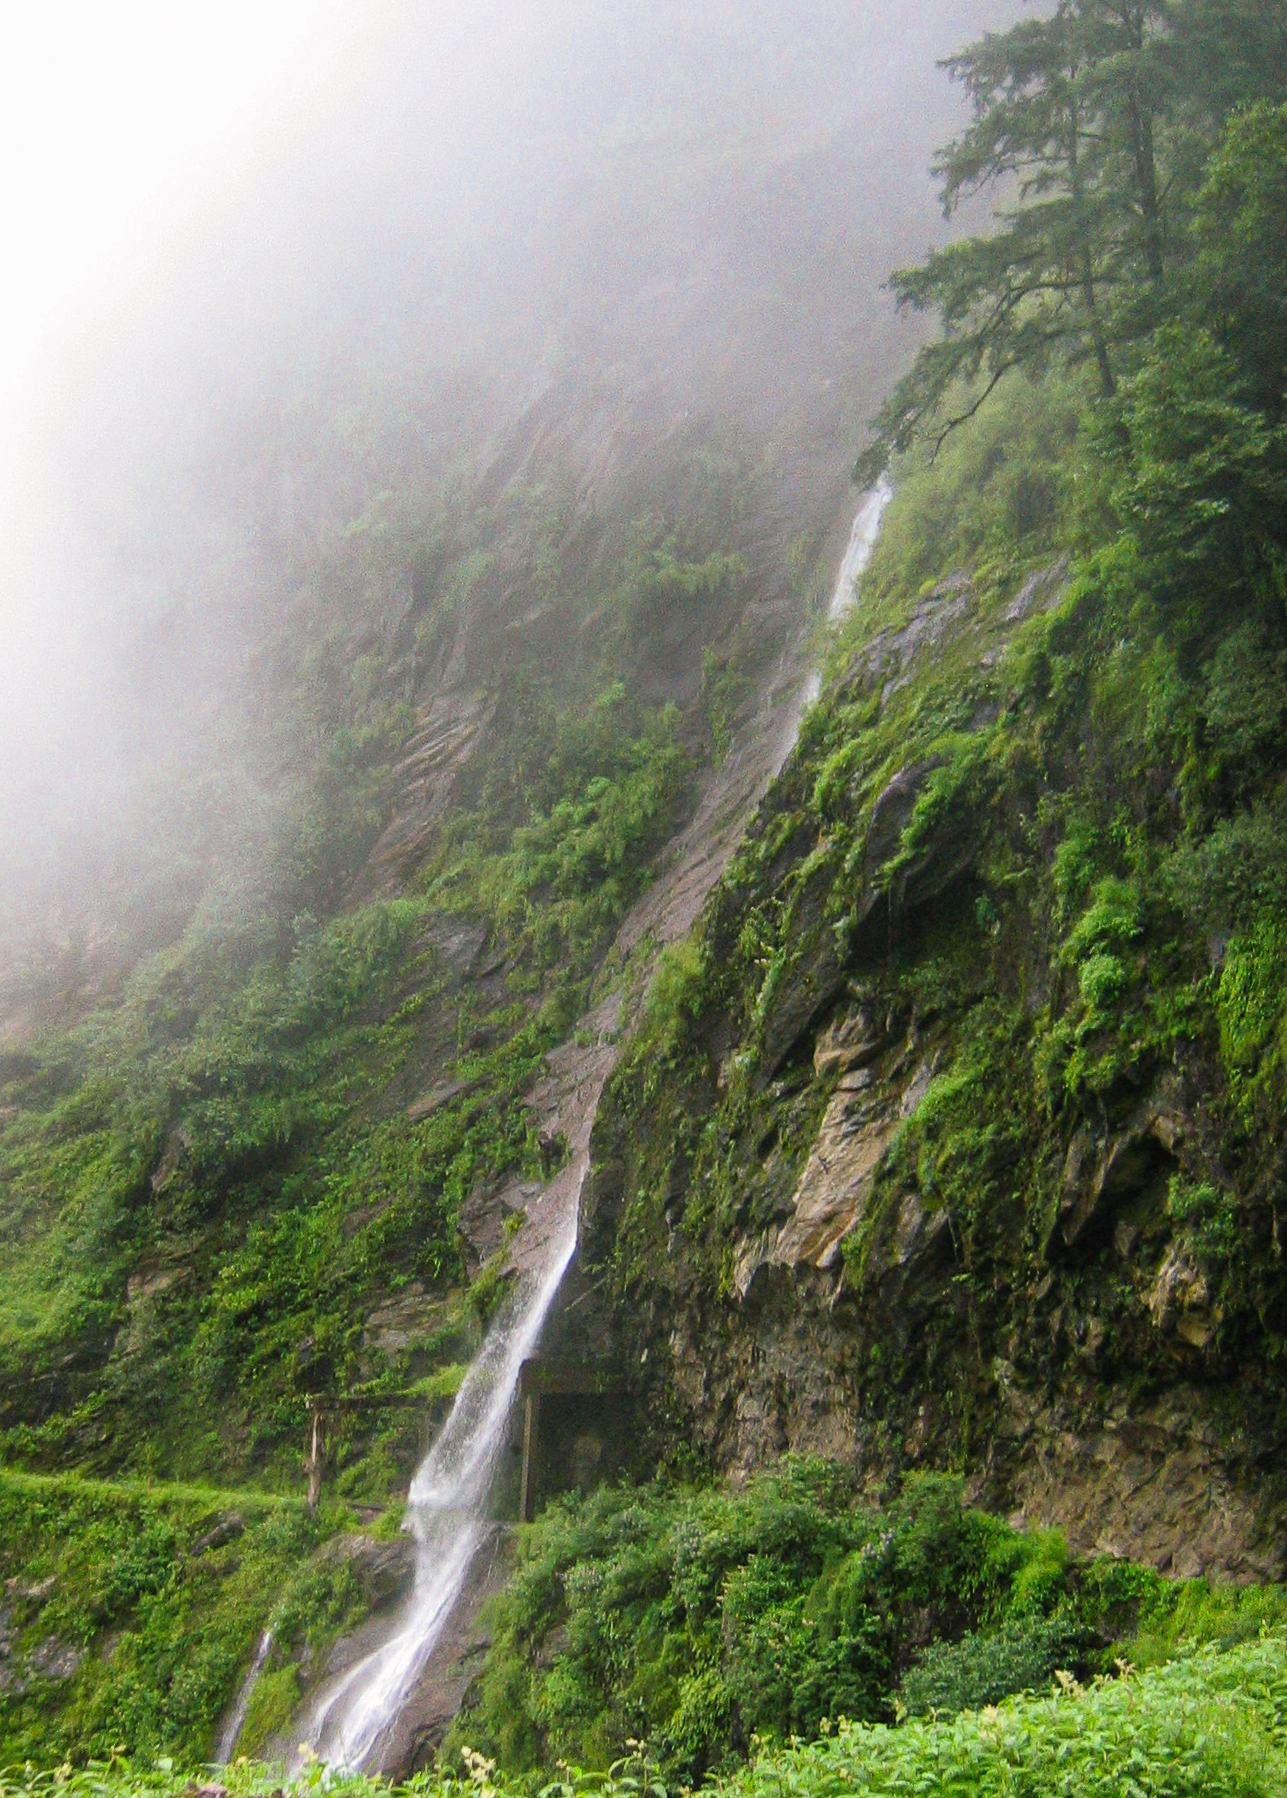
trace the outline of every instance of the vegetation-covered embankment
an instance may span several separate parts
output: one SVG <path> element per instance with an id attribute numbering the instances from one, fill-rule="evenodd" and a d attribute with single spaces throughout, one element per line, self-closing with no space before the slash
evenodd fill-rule
<path id="1" fill-rule="evenodd" d="M 1281 1588 L 1229 1589 L 1165 1580 L 1152 1570 L 1108 1555 L 1076 1560 L 1055 1531 L 1018 1532 L 999 1517 L 962 1507 L 960 1482 L 940 1475 L 912 1476 L 883 1505 L 863 1500 L 835 1464 L 787 1460 L 737 1491 L 653 1485 L 551 1506 L 520 1545 L 512 1580 L 494 1608 L 494 1641 L 447 1743 L 447 1765 L 460 1745 L 488 1755 L 511 1778 L 564 1762 L 603 1770 L 641 1743 L 669 1785 L 730 1773 L 767 1744 L 816 1739 L 838 1718 L 869 1724 L 979 1712 L 1010 1697 L 1190 1655 L 1203 1643 L 1235 1644 L 1287 1624 L 1287 1596 Z M 922 1733 L 915 1748 L 889 1750 L 912 1764 L 931 1751 Z"/>

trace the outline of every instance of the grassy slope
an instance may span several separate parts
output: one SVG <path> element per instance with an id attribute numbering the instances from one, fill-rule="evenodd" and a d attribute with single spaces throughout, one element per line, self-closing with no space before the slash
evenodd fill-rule
<path id="1" fill-rule="evenodd" d="M 300 1504 L 257 1493 L 0 1472 L 0 1568 L 4 1573 L 0 1707 L 0 1759 L 9 1765 L 30 1758 L 45 1765 L 60 1754 L 106 1757 L 113 1748 L 149 1759 L 167 1751 L 195 1764 L 210 1753 L 211 1726 L 262 1628 L 265 1593 L 275 1593 L 302 1637 L 356 1608 L 357 1590 L 340 1575 L 325 1595 L 310 1590 L 319 1572 L 308 1556 L 340 1522 L 338 1515 L 309 1516 Z"/>
<path id="2" fill-rule="evenodd" d="M 421 1449 L 421 1416 L 453 1391 L 493 1289 L 484 1274 L 472 1289 L 456 1214 L 468 1193 L 547 1175 L 560 1146 L 535 1140 L 526 1099 L 547 1051 L 563 1038 L 595 990 L 624 973 L 601 965 L 614 929 L 686 806 L 695 763 L 719 750 L 745 676 L 740 619 L 758 584 L 716 536 L 745 524 L 747 500 L 731 463 L 714 493 L 709 468 L 672 471 L 680 495 L 708 500 L 694 525 L 655 511 L 592 528 L 531 483 L 443 524 L 433 541 L 386 531 L 379 555 L 418 566 L 419 608 L 352 654 L 352 618 L 329 619 L 324 605 L 351 588 L 360 617 L 367 537 L 357 528 L 327 565 L 299 572 L 317 586 L 320 636 L 307 660 L 298 702 L 320 748 L 271 883 L 228 915 L 199 914 L 180 943 L 143 963 L 103 1005 L 71 1025 L 50 1025 L 0 1062 L 0 1453 L 5 1465 L 0 1560 L 16 1591 L 56 1574 L 52 1612 L 24 1599 L 11 1648 L 23 1691 L 0 1674 L 0 1755 L 103 1752 L 113 1740 L 200 1757 L 281 1591 L 296 1592 L 297 1640 L 275 1656 L 272 1701 L 288 1711 L 297 1655 L 335 1635 L 357 1601 L 312 1570 L 308 1552 L 337 1525 L 263 1514 L 268 1495 L 300 1493 L 306 1395 L 374 1390 L 422 1394 L 421 1408 L 340 1412 L 331 1428 L 329 1491 L 376 1506 L 397 1495 Z M 503 702 L 444 815 L 422 836 L 398 897 L 350 903 L 374 839 L 399 799 L 396 763 L 454 630 Z M 710 648 L 684 714 L 649 696 L 651 626 L 669 618 Z M 107 1553 L 155 1538 L 169 1543 L 178 1584 L 125 1593 L 95 1610 Z M 212 1506 L 226 1502 L 248 1521 L 238 1545 L 187 1565 L 183 1547 Z M 28 1657 L 45 1637 L 85 1652 L 71 1678 Z M 474 933 L 476 977 L 452 960 L 451 939 L 463 926 Z M 371 1315 L 392 1301 L 412 1307 L 396 1329 L 370 1328 Z M 534 598 L 539 616 L 531 631 L 507 628 Z M 413 1100 L 448 1088 L 428 1115 L 408 1115 Z M 239 1487 L 228 1501 L 173 1483 Z"/>

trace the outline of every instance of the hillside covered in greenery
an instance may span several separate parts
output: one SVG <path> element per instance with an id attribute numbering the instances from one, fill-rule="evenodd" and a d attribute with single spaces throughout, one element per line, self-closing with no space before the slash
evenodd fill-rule
<path id="1" fill-rule="evenodd" d="M 834 649 L 824 695 L 692 942 L 663 1035 L 621 1070 L 599 1124 L 586 1256 L 606 1274 L 635 1360 L 645 1352 L 659 1427 L 735 1469 L 788 1444 L 843 1456 L 881 1475 L 921 1462 L 959 1467 L 992 1502 L 1193 1571 L 1209 1565 L 1263 1577 L 1277 1569 L 1282 1324 L 1284 620 L 1282 276 L 1287 113 L 1262 101 L 1233 114 L 1204 162 L 1192 154 L 1192 96 L 1156 119 L 1157 141 L 1177 146 L 1165 267 L 1141 322 L 1138 278 L 1111 307 L 1112 394 L 1102 392 L 1078 344 L 1065 367 L 1047 344 L 925 463 L 910 450 L 857 614 Z M 992 41 L 976 136 L 1000 141 L 1016 75 Z M 1035 234 L 1044 201 L 1016 215 Z M 1115 254 L 1129 250 L 1123 197 Z"/>
<path id="2" fill-rule="evenodd" d="M 345 1641 L 407 1590 L 396 1525 L 412 1470 L 494 1311 L 529 1204 L 569 1158 L 532 1098 L 560 1050 L 619 1051 L 593 1126 L 573 1303 L 547 1330 L 548 1352 L 573 1364 L 609 1344 L 624 1375 L 637 1479 L 561 1499 L 506 1537 L 509 1578 L 475 1644 L 465 1704 L 415 1793 L 790 1792 L 1279 1792 L 1284 1763 L 1287 941 L 1287 17 L 1271 0 L 1063 0 L 954 58 L 972 115 L 937 165 L 949 213 L 986 191 L 996 225 L 893 277 L 898 298 L 942 327 L 889 396 L 859 466 L 896 489 L 853 612 L 822 631 L 833 521 L 792 514 L 764 459 L 681 436 L 646 470 L 624 461 L 590 497 L 566 444 L 589 426 L 579 391 L 479 479 L 373 492 L 300 562 L 316 633 L 290 688 L 293 764 L 269 873 L 247 893 L 212 892 L 178 936 L 81 1004 L 31 979 L 32 1028 L 0 1053 L 0 1757 L 4 1794 L 58 1789 L 158 1793 L 205 1760 L 266 1626 L 273 1628 L 240 1746 L 275 1747 Z M 694 924 L 662 951 L 656 918 L 618 937 L 634 906 L 701 858 L 686 830 L 748 745 L 786 742 L 810 654 L 822 685 Z M 304 1510 L 300 1466 L 310 1399 L 332 1404 L 324 1506 Z M 395 564 L 408 579 L 376 629 L 353 600 Z M 278 1777 L 235 1765 L 228 1790 L 252 1798 Z"/>

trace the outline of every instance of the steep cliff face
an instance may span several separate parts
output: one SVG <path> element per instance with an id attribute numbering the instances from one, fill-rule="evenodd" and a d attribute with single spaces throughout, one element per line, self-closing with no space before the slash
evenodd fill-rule
<path id="1" fill-rule="evenodd" d="M 1074 1547 L 1127 1553 L 1166 1569 L 1263 1578 L 1282 1574 L 1281 1200 L 1282 1156 L 1273 1126 L 1282 1094 L 1262 992 L 1278 927 L 1272 907 L 1236 910 L 1205 862 L 1234 808 L 1270 803 L 1281 779 L 1281 696 L 1229 733 L 1230 673 L 1282 655 L 1281 620 L 1208 617 L 1197 655 L 1162 617 L 1122 614 L 1113 598 L 1058 559 L 955 575 L 860 617 L 823 699 L 700 922 L 681 978 L 658 998 L 600 1113 L 582 1238 L 586 1280 L 602 1279 L 615 1326 L 649 1409 L 655 1455 L 686 1451 L 739 1476 L 790 1448 L 823 1453 L 879 1481 L 912 1466 L 958 1468 L 980 1503 L 1064 1528 Z M 1208 810 L 1193 827 L 1194 739 L 1205 742 Z"/>

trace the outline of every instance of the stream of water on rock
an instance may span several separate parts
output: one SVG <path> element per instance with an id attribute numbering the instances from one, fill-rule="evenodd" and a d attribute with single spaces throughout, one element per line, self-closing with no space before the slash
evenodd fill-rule
<path id="1" fill-rule="evenodd" d="M 218 1735 L 214 1751 L 214 1761 L 220 1765 L 227 1765 L 231 1759 L 248 1711 L 250 1699 L 273 1644 L 274 1630 L 270 1627 L 263 1631 L 250 1667 L 240 1687 L 232 1709 Z"/>
<path id="2" fill-rule="evenodd" d="M 414 1594 L 392 1635 L 322 1692 L 309 1717 L 305 1739 L 319 1756 L 334 1767 L 355 1770 L 363 1766 L 400 1709 L 459 1598 L 474 1555 L 490 1530 L 489 1504 L 523 1362 L 530 1356 L 576 1244 L 577 1212 L 573 1204 L 559 1227 L 550 1232 L 540 1266 L 526 1276 L 502 1307 L 466 1375 L 449 1416 L 411 1484 L 405 1525 L 417 1544 Z"/>
<path id="3" fill-rule="evenodd" d="M 844 618 L 855 604 L 857 584 L 871 561 L 885 509 L 894 495 L 888 479 L 882 478 L 878 485 L 867 493 L 857 512 L 828 610 L 829 621 L 834 623 Z"/>
<path id="4" fill-rule="evenodd" d="M 893 488 L 883 476 L 878 485 L 866 493 L 857 511 L 828 608 L 828 621 L 833 624 L 843 621 L 856 603 L 859 582 L 871 560 L 885 510 L 893 496 Z M 821 692 L 821 673 L 815 669 L 807 678 L 800 701 L 801 709 L 815 703 Z"/>
<path id="5" fill-rule="evenodd" d="M 389 1637 L 324 1688 L 309 1710 L 303 1734 L 309 1749 L 334 1768 L 356 1771 L 370 1761 L 404 1704 L 462 1594 L 474 1556 L 491 1531 L 490 1501 L 523 1362 L 530 1356 L 576 1245 L 578 1208 L 574 1194 L 561 1221 L 546 1235 L 538 1262 L 528 1270 L 503 1305 L 465 1377 L 447 1421 L 412 1480 L 404 1525 L 417 1545 L 412 1597 Z M 855 603 L 858 582 L 870 561 L 892 488 L 884 480 L 861 501 L 827 612 L 831 622 L 841 621 Z M 220 1760 L 230 1757 L 256 1680 L 272 1643 L 272 1630 L 266 1631 L 217 1747 Z M 806 706 L 819 696 L 820 675 L 811 674 L 800 700 Z"/>

